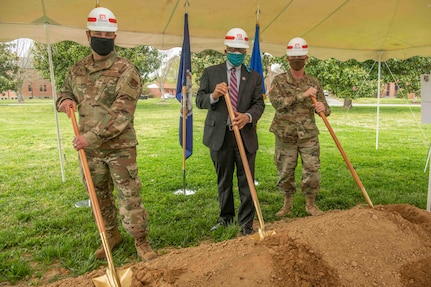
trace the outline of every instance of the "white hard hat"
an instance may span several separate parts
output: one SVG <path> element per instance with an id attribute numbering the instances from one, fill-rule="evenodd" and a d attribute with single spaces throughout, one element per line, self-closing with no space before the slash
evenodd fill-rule
<path id="1" fill-rule="evenodd" d="M 248 42 L 248 38 L 247 34 L 243 29 L 239 28 L 234 28 L 230 30 L 226 33 L 224 44 L 229 47 L 236 48 L 249 48 Z"/>
<path id="2" fill-rule="evenodd" d="M 303 38 L 297 37 L 296 37 L 289 41 L 289 42 L 287 46 L 287 52 L 286 50 L 287 56 L 304 56 L 308 54 L 308 46 L 306 42 Z"/>
<path id="3" fill-rule="evenodd" d="M 114 32 L 116 32 L 118 28 L 117 25 L 117 21 L 113 12 L 106 8 L 102 7 L 97 7 L 90 11 L 87 21 L 87 28 L 91 31 Z"/>

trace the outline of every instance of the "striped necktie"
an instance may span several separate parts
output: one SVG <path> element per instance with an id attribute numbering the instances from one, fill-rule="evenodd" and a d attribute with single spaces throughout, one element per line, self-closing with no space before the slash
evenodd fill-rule
<path id="1" fill-rule="evenodd" d="M 231 67 L 230 80 L 230 86 L 229 84 L 230 92 L 230 97 L 233 109 L 236 111 L 237 111 L 238 99 L 238 85 L 235 71 L 235 67 L 233 67 L 232 69 Z"/>

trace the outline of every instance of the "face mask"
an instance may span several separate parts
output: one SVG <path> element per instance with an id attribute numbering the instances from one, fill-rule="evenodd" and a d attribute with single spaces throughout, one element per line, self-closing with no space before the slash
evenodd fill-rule
<path id="1" fill-rule="evenodd" d="M 114 39 L 101 38 L 95 37 L 91 37 L 90 44 L 91 48 L 98 54 L 102 56 L 108 55 L 109 53 L 113 51 L 114 47 Z"/>
<path id="2" fill-rule="evenodd" d="M 227 58 L 230 63 L 235 67 L 240 65 L 244 62 L 245 56 L 246 55 L 238 52 L 230 53 L 228 51 L 227 56 Z"/>
<path id="3" fill-rule="evenodd" d="M 305 65 L 305 59 L 293 59 L 289 60 L 290 67 L 294 70 L 297 71 L 301 70 Z"/>

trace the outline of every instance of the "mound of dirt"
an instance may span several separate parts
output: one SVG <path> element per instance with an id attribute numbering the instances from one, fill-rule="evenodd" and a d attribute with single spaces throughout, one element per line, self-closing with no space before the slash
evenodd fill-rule
<path id="1" fill-rule="evenodd" d="M 266 232 L 273 229 L 276 233 L 261 240 L 255 240 L 249 237 L 242 237 L 219 243 L 204 243 L 196 247 L 173 250 L 151 261 L 116 268 L 118 269 L 130 267 L 133 271 L 133 287 L 149 286 L 154 287 L 175 287 L 264 286 L 327 287 L 346 286 L 350 287 L 361 286 L 409 286 L 413 287 L 430 286 L 431 276 L 431 213 L 409 205 L 380 205 L 373 208 L 359 206 L 346 210 L 329 211 L 320 216 L 281 220 L 265 227 Z M 76 278 L 70 278 L 44 286 L 55 287 L 93 287 L 92 278 L 104 275 L 106 270 L 101 269 Z"/>

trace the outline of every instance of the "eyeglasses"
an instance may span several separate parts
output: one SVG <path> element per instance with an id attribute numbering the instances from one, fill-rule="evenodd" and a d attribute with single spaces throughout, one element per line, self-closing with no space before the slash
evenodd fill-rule
<path id="1" fill-rule="evenodd" d="M 93 37 L 102 38 L 106 38 L 111 39 L 115 37 L 115 32 L 110 32 L 94 31 L 90 31 L 90 35 Z"/>
<path id="2" fill-rule="evenodd" d="M 237 52 L 241 53 L 242 54 L 246 54 L 247 51 L 246 48 L 241 48 L 227 47 L 226 49 L 227 51 L 232 53 Z"/>

